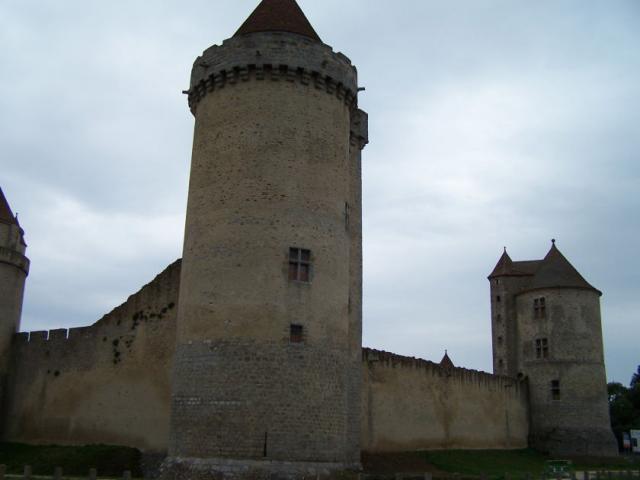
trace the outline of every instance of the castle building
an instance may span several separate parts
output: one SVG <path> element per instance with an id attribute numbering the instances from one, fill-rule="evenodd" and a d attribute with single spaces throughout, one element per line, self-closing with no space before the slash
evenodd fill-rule
<path id="1" fill-rule="evenodd" d="M 362 347 L 362 229 L 361 152 L 368 141 L 367 114 L 358 108 L 358 73 L 348 58 L 322 42 L 295 0 L 263 0 L 231 38 L 204 51 L 193 66 L 187 100 L 195 123 L 183 256 L 120 305 L 89 327 L 20 333 L 19 328 L 24 285 L 29 266 L 22 230 L 0 191 L 0 438 L 7 441 L 53 444 L 115 444 L 135 447 L 162 461 L 161 475 L 164 479 L 317 475 L 359 466 L 361 452 L 388 452 L 427 449 L 510 449 L 531 446 L 556 452 L 602 455 L 615 454 L 608 416 L 598 292 L 586 282 L 554 246 L 541 262 L 513 262 L 505 252 L 490 277 L 491 284 L 494 374 L 456 367 L 447 352 L 439 364 Z"/>
<path id="2" fill-rule="evenodd" d="M 531 423 L 531 444 L 541 450 L 584 455 L 599 454 L 616 455 L 617 444 L 611 430 L 607 397 L 600 309 L 601 292 L 588 283 L 557 248 L 553 239 L 551 248 L 543 260 L 513 262 L 505 250 L 490 276 L 494 373 L 528 379 L 530 395 Z"/>
<path id="3" fill-rule="evenodd" d="M 359 464 L 359 434 L 362 260 L 360 152 L 366 142 L 366 114 L 357 106 L 357 71 L 348 58 L 323 43 L 294 0 L 264 0 L 231 38 L 206 50 L 194 63 L 188 102 L 196 119 L 179 300 L 168 464 L 192 467 L 197 459 L 241 458 L 328 463 L 340 468 Z"/>

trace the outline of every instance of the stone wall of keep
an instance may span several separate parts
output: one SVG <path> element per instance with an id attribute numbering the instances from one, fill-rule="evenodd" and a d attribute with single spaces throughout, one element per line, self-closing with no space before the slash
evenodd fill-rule
<path id="1" fill-rule="evenodd" d="M 136 447 L 148 452 L 163 452 L 167 449 L 170 397 L 170 367 L 174 355 L 175 331 L 180 265 L 178 260 L 117 308 L 90 327 L 19 333 L 14 338 L 12 348 L 12 367 L 8 377 L 3 437 L 5 441 L 46 444 L 112 444 Z"/>
<path id="2" fill-rule="evenodd" d="M 173 458 L 224 458 L 352 464 L 359 462 L 356 438 L 349 423 L 350 395 L 356 393 L 359 366 L 360 320 L 359 314 L 350 315 L 349 295 L 359 307 L 359 292 L 351 289 L 352 278 L 359 275 L 360 235 L 354 236 L 346 214 L 346 203 L 360 201 L 351 184 L 350 130 L 356 91 L 356 71 L 344 57 L 299 35 L 268 33 L 235 37 L 207 50 L 196 62 L 190 94 L 196 118 L 184 244 L 169 454 Z M 290 278 L 290 248 L 309 250 L 311 266 L 308 278 Z M 302 343 L 291 342 L 291 325 L 303 327 Z"/>
<path id="3" fill-rule="evenodd" d="M 427 449 L 497 449 L 526 448 L 529 430 L 527 384 L 511 378 L 460 368 L 446 369 L 432 362 L 363 348 L 363 375 L 362 450 L 372 452 L 385 452 Z"/>

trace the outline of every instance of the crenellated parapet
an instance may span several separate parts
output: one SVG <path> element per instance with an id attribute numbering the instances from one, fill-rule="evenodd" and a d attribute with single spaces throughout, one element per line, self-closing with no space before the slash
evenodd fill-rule
<path id="1" fill-rule="evenodd" d="M 3 438 L 12 441 L 28 443 L 34 442 L 87 444 L 106 443 L 132 446 L 149 451 L 164 451 L 167 445 L 170 396 L 170 371 L 174 354 L 175 332 L 181 264 L 179 260 L 168 267 L 153 280 L 91 326 L 66 329 L 41 330 L 14 334 L 10 337 L 10 368 L 5 380 L 5 416 L 1 420 Z"/>
<path id="2" fill-rule="evenodd" d="M 394 353 L 366 348 L 362 348 L 362 354 L 363 362 L 368 365 L 375 365 L 395 369 L 410 369 L 421 370 L 429 375 L 439 377 L 445 377 L 451 380 L 463 383 L 511 389 L 512 387 L 518 392 L 526 386 L 525 380 L 508 377 L 500 375 L 496 375 L 486 372 L 458 367 L 447 368 L 438 363 L 418 358 L 399 355 Z"/>
<path id="3" fill-rule="evenodd" d="M 265 32 L 230 38 L 220 46 L 215 45 L 206 50 L 195 62 L 192 71 L 188 100 L 191 111 L 195 115 L 199 102 L 207 95 L 217 90 L 252 80 L 263 81 L 282 81 L 295 82 L 324 91 L 335 96 L 351 108 L 357 106 L 357 70 L 344 54 L 334 52 L 330 46 L 309 39 L 303 36 L 273 32 Z"/>

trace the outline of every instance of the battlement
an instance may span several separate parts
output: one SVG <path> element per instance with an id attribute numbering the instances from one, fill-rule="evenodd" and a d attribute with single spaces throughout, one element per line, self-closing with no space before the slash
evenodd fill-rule
<path id="1" fill-rule="evenodd" d="M 264 32 L 228 39 L 220 46 L 215 45 L 206 50 L 194 63 L 188 95 L 189 107 L 194 114 L 200 101 L 209 93 L 229 85 L 251 80 L 264 80 L 298 82 L 304 85 L 311 85 L 337 97 L 350 107 L 357 105 L 357 71 L 348 58 L 341 53 L 335 53 L 331 47 L 308 39 L 299 35 L 275 32 Z"/>
<path id="2" fill-rule="evenodd" d="M 87 339 L 94 338 L 98 330 L 93 324 L 93 326 L 83 327 L 56 329 L 41 331 L 19 332 L 14 335 L 14 345 L 21 345 L 28 344 L 39 345 L 46 344 L 52 346 L 57 343 L 64 342 L 68 340 Z"/>
<path id="3" fill-rule="evenodd" d="M 362 348 L 362 361 L 370 365 L 374 364 L 380 365 L 386 368 L 404 368 L 424 370 L 425 373 L 433 376 L 444 377 L 463 383 L 504 388 L 508 388 L 515 387 L 515 391 L 522 388 L 524 381 L 506 376 L 496 375 L 486 372 L 458 367 L 448 368 L 434 362 L 414 357 L 409 357 L 383 351 L 367 348 Z"/>
<path id="4" fill-rule="evenodd" d="M 128 297 L 127 301 L 115 308 L 93 324 L 89 326 L 38 331 L 22 332 L 14 334 L 12 344 L 22 355 L 33 349 L 37 351 L 46 350 L 52 353 L 57 347 L 63 351 L 72 351 L 78 343 L 106 342 L 126 337 L 130 339 L 135 336 L 137 330 L 141 324 L 161 321 L 169 315 L 175 316 L 179 283 L 181 260 L 177 260 L 137 292 Z"/>

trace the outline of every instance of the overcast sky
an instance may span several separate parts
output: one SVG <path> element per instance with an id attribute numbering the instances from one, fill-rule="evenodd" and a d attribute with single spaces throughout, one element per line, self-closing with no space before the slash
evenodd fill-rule
<path id="1" fill-rule="evenodd" d="M 602 307 L 608 379 L 628 383 L 640 360 L 640 2 L 636 0 L 468 0 L 412 1 L 353 0 L 299 0 L 323 41 L 349 56 L 359 69 L 361 107 L 370 113 L 370 144 L 364 151 L 364 345 L 438 361 L 446 348 L 456 365 L 491 371 L 489 274 L 506 244 L 513 260 L 542 259 L 555 237 L 559 248 L 588 281 L 604 292 Z M 63 0 L 1 0 L 0 5 L 0 184 L 26 231 L 32 268 L 28 281 L 22 325 L 24 331 L 88 325 L 125 300 L 181 254 L 193 124 L 182 90 L 187 89 L 191 63 L 204 49 L 232 35 L 256 5 L 258 0 Z"/>

